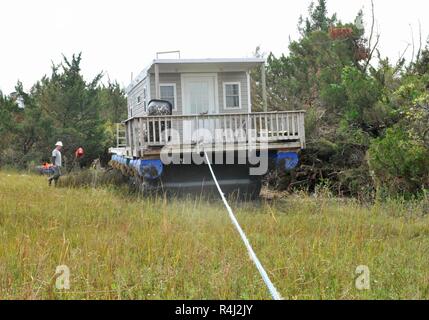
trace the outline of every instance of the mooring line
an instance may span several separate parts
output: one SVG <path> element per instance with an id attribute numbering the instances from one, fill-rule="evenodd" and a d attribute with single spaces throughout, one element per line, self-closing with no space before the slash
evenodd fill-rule
<path id="1" fill-rule="evenodd" d="M 205 150 L 204 152 L 206 161 L 208 165 L 213 178 L 219 193 L 223 201 L 231 219 L 235 227 L 239 233 L 245 245 L 252 260 L 256 266 L 271 295 L 274 300 L 282 300 L 282 298 L 273 284 L 264 268 L 259 260 L 250 244 L 250 243 L 241 227 L 238 222 L 231 208 L 228 203 L 215 175 L 211 163 Z"/>

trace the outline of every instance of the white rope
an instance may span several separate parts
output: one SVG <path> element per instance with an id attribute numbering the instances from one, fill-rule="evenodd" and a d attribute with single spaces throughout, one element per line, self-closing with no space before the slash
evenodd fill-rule
<path id="1" fill-rule="evenodd" d="M 211 173 L 217 188 L 226 207 L 230 217 L 233 223 L 240 235 L 247 249 L 250 256 L 257 268 L 271 295 L 274 300 L 283 300 L 275 287 L 269 278 L 267 273 L 259 260 L 251 246 L 249 241 L 246 236 L 239 224 L 220 187 L 211 165 L 211 164 L 206 152 L 204 150 L 205 157 Z"/>

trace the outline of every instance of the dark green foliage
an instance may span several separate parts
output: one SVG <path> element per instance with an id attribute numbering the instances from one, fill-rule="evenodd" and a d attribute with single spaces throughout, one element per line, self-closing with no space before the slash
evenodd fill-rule
<path id="1" fill-rule="evenodd" d="M 384 115 L 373 115 L 373 111 L 383 94 L 383 86 L 365 70 L 366 61 L 362 61 L 356 53 L 368 42 L 364 37 L 364 30 L 360 29 L 354 23 L 342 24 L 335 15 L 329 17 L 325 0 L 320 0 L 317 5 L 310 5 L 308 19 L 301 18 L 299 28 L 302 38 L 289 44 L 290 53 L 279 57 L 269 54 L 267 61 L 267 77 L 269 104 L 283 110 L 303 109 L 307 111 L 306 120 L 307 148 L 302 154 L 301 166 L 279 187 L 286 188 L 297 187 L 312 191 L 323 181 L 330 181 L 329 186 L 337 193 L 343 195 L 358 195 L 372 192 L 371 181 L 365 160 L 371 137 L 376 136 L 380 130 L 379 118 L 384 119 Z M 351 34 L 343 39 L 333 39 L 330 34 L 331 27 L 351 29 Z M 358 188 L 363 181 L 366 188 Z M 360 11 L 358 17 L 363 18 Z"/>
<path id="2" fill-rule="evenodd" d="M 310 6 L 308 18 L 299 20 L 300 39 L 289 44 L 289 54 L 276 57 L 272 54 L 268 56 L 266 68 L 269 104 L 277 110 L 303 109 L 307 111 L 306 122 L 307 148 L 301 154 L 301 166 L 293 172 L 287 174 L 276 180 L 269 179 L 271 184 L 284 189 L 298 188 L 313 191 L 321 184 L 328 187 L 337 194 L 358 196 L 365 198 L 372 197 L 375 189 L 381 190 L 379 186 L 389 184 L 388 189 L 391 194 L 404 192 L 417 193 L 427 186 L 428 165 L 424 160 L 428 153 L 429 142 L 429 81 L 428 50 L 423 50 L 416 61 L 408 66 L 401 59 L 395 66 L 378 54 L 378 67 L 373 67 L 369 56 L 360 53 L 369 53 L 368 42 L 359 23 L 342 24 L 335 15 L 329 17 L 325 0 L 320 0 Z M 352 31 L 349 36 L 337 39 L 330 33 L 340 28 Z M 253 100 L 258 104 L 261 90 L 257 90 Z M 359 11 L 356 21 L 361 23 L 364 15 Z M 372 176 L 368 163 L 368 158 L 373 172 Z M 388 161 L 384 166 L 381 161 Z"/>
<path id="3" fill-rule="evenodd" d="M 418 193 L 423 190 L 429 188 L 429 149 L 423 145 L 408 132 L 399 126 L 388 129 L 385 136 L 374 140 L 371 145 L 369 162 L 375 178 L 379 190 L 386 192 L 390 195 L 397 195 L 408 196 Z"/>
<path id="4" fill-rule="evenodd" d="M 304 20 L 301 16 L 299 22 L 299 29 L 302 34 L 307 34 L 311 33 L 315 31 L 328 31 L 329 26 L 337 22 L 336 14 L 329 18 L 328 15 L 328 11 L 327 7 L 326 0 L 318 0 L 318 4 L 311 3 L 309 10 L 309 17 Z"/>
<path id="5" fill-rule="evenodd" d="M 408 197 L 415 194 L 422 193 L 425 189 L 429 189 L 429 73 L 422 73 L 427 50 L 424 50 L 420 60 L 408 68 L 407 72 L 403 74 L 400 86 L 392 94 L 390 103 L 395 111 L 396 124 L 387 130 L 385 134 L 378 139 L 373 140 L 369 153 L 370 159 L 369 163 L 374 175 L 379 190 L 384 193 L 399 195 Z"/>
<path id="6" fill-rule="evenodd" d="M 19 115 L 20 111 L 17 104 L 10 97 L 4 96 L 0 90 L 0 135 L 1 137 L 0 142 L 0 146 L 2 149 L 10 143 L 12 135 L 14 134 L 15 128 L 14 124 L 15 117 Z"/>
<path id="7" fill-rule="evenodd" d="M 6 164 L 19 167 L 25 167 L 29 165 L 39 164 L 43 161 L 49 161 L 51 152 L 56 141 L 61 140 L 64 144 L 63 154 L 66 167 L 71 168 L 74 158 L 74 151 L 81 145 L 85 150 L 84 165 L 103 155 L 112 144 L 113 139 L 111 127 L 113 122 L 123 117 L 126 112 L 126 101 L 123 92 L 117 83 L 110 83 L 106 86 L 100 83 L 103 74 L 98 75 L 90 82 L 85 81 L 81 73 L 81 54 L 73 55 L 71 61 L 65 57 L 60 65 L 53 65 L 51 75 L 43 77 L 40 81 L 35 84 L 29 93 L 25 92 L 19 82 L 16 88 L 16 95 L 23 99 L 25 108 L 19 109 L 13 100 L 2 96 L 0 102 L 1 140 L 3 145 L 0 165 Z"/>
<path id="8" fill-rule="evenodd" d="M 127 116 L 127 110 L 126 108 L 127 102 L 124 90 L 120 86 L 117 82 L 110 82 L 110 79 L 107 85 L 102 85 L 99 91 L 100 107 L 100 114 L 103 120 L 112 123 L 119 123 L 124 120 Z"/>

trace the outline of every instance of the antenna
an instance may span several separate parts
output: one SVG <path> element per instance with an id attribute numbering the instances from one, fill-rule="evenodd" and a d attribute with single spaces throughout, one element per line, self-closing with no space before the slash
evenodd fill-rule
<path id="1" fill-rule="evenodd" d="M 156 55 L 156 59 L 159 59 L 159 56 L 165 54 L 170 54 L 174 53 L 178 54 L 178 58 L 181 59 L 181 54 L 180 50 L 176 50 L 174 51 L 167 51 L 157 52 Z"/>

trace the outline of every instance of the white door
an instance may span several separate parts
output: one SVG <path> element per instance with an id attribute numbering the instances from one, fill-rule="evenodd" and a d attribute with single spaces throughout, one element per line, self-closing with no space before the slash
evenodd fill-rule
<path id="1" fill-rule="evenodd" d="M 183 115 L 199 115 L 214 114 L 218 113 L 217 95 L 216 83 L 217 85 L 217 79 L 216 74 L 206 74 L 202 75 L 194 74 L 182 74 L 183 102 Z M 203 117 L 199 120 L 185 120 L 183 123 L 183 142 L 186 144 L 199 142 L 202 137 L 195 136 L 195 130 L 203 128 L 209 130 L 214 136 L 215 120 L 210 120 Z M 204 135 L 204 139 L 207 141 L 210 135 Z"/>
<path id="2" fill-rule="evenodd" d="M 216 90 L 215 86 L 216 82 L 216 75 L 206 75 L 182 74 L 183 84 L 183 93 L 184 97 L 183 106 L 183 114 L 186 115 L 193 114 L 191 115 L 206 113 L 210 114 L 217 113 L 218 109 L 216 103 L 216 98 L 215 94 Z"/>

